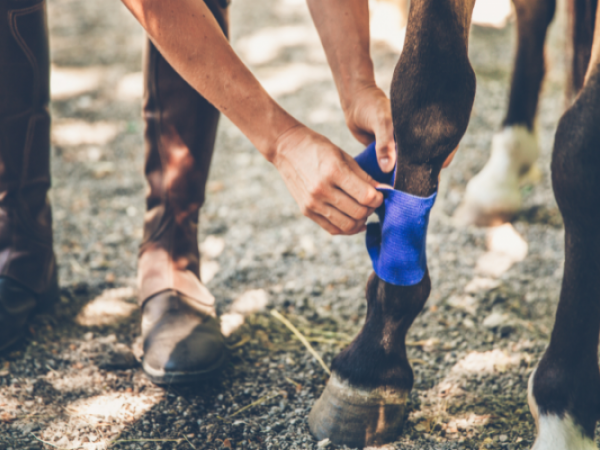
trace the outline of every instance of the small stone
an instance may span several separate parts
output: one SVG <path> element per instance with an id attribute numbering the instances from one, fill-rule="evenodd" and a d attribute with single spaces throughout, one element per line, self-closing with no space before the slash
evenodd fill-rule
<path id="1" fill-rule="evenodd" d="M 485 318 L 483 322 L 483 325 L 487 328 L 493 329 L 498 327 L 503 324 L 507 320 L 508 316 L 495 311 Z"/>
<path id="2" fill-rule="evenodd" d="M 498 440 L 501 442 L 503 442 L 507 441 L 508 437 L 507 435 L 503 434 L 498 436 Z"/>
<path id="3" fill-rule="evenodd" d="M 331 442 L 329 438 L 325 438 L 317 443 L 317 447 L 320 448 L 326 448 L 330 443 Z"/>

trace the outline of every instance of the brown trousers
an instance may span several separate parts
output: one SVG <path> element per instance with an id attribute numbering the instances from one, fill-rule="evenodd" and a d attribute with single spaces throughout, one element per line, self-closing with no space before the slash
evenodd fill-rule
<path id="1" fill-rule="evenodd" d="M 214 298 L 201 283 L 199 277 L 200 258 L 197 239 L 198 215 L 205 198 L 205 188 L 215 141 L 219 112 L 178 75 L 152 44 L 148 42 L 145 54 L 145 88 L 143 111 L 146 127 L 145 133 L 146 151 L 145 173 L 149 186 L 143 241 L 140 251 L 138 274 L 141 302 L 153 295 L 167 289 L 175 289 L 195 301 L 198 308 L 209 313 L 213 312 Z M 205 0 L 225 33 L 228 29 L 227 13 L 216 0 Z"/>
<path id="2" fill-rule="evenodd" d="M 142 245 L 140 249 L 138 273 L 141 303 L 151 296 L 167 289 L 176 289 L 191 299 L 200 310 L 213 313 L 214 298 L 200 282 L 197 234 L 199 210 L 204 201 L 206 184 L 215 141 L 219 112 L 178 75 L 149 40 L 144 57 L 145 84 L 143 110 L 145 125 L 145 173 L 149 187 Z M 52 224 L 47 192 L 50 186 L 50 144 L 48 35 L 44 0 L 0 0 L 0 275 L 8 276 L 40 293 L 48 288 L 56 271 L 52 246 Z M 228 31 L 227 12 L 221 0 L 205 0 L 224 32 Z"/>
<path id="3" fill-rule="evenodd" d="M 49 55 L 45 3 L 41 0 L 0 0 L 0 276 L 12 278 L 39 294 L 48 293 L 56 281 L 56 268 L 52 245 L 52 222 L 50 205 L 47 199 L 47 192 L 50 186 L 50 118 L 48 106 L 49 100 Z"/>

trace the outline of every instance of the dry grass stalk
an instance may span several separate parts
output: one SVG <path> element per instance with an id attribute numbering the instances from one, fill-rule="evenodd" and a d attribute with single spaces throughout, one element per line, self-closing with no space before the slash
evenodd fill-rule
<path id="1" fill-rule="evenodd" d="M 302 385 L 299 383 L 295 381 L 288 377 L 285 377 L 285 380 L 296 387 L 297 390 L 301 389 Z"/>
<path id="2" fill-rule="evenodd" d="M 273 395 L 266 395 L 247 405 L 243 407 L 229 416 L 229 418 L 233 417 L 257 405 L 267 400 L 269 400 L 278 396 L 282 394 L 278 393 L 277 393 Z"/>
<path id="3" fill-rule="evenodd" d="M 283 323 L 303 344 L 307 349 L 320 364 L 329 376 L 331 372 L 318 353 L 314 349 L 303 334 L 290 322 L 276 310 L 271 310 L 271 315 L 273 316 Z"/>
<path id="4" fill-rule="evenodd" d="M 32 433 L 30 433 L 33 438 L 38 441 L 44 444 L 59 450 L 75 450 L 83 448 L 82 446 L 76 447 L 63 448 L 55 445 L 49 442 L 43 440 L 39 438 Z"/>

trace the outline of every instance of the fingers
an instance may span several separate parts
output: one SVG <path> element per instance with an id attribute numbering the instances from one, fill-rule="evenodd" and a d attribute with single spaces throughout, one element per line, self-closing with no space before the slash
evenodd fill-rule
<path id="1" fill-rule="evenodd" d="M 315 189 L 303 203 L 303 214 L 312 219 L 332 234 L 340 234 L 351 235 L 360 232 L 364 227 L 367 219 L 374 209 L 360 204 L 354 199 L 339 189 L 334 184 L 330 184 L 319 189 Z M 369 188 L 374 190 L 370 185 L 364 184 Z"/>
<path id="2" fill-rule="evenodd" d="M 332 235 L 337 235 L 342 234 L 342 231 L 327 220 L 323 217 L 311 211 L 307 211 L 304 215 L 312 220 Z"/>
<path id="3" fill-rule="evenodd" d="M 366 230 L 366 221 L 354 221 L 329 205 L 323 204 L 321 208 L 317 209 L 323 214 L 316 213 L 315 211 L 309 211 L 304 214 L 332 235 L 353 235 Z"/>
<path id="4" fill-rule="evenodd" d="M 374 188 L 381 184 L 377 182 L 363 170 L 354 159 L 348 156 L 345 160 L 347 165 L 344 171 L 338 174 L 334 181 L 340 190 L 344 192 L 358 203 L 369 208 L 374 209 L 380 206 L 383 201 L 383 195 Z"/>
<path id="5" fill-rule="evenodd" d="M 342 159 L 332 166 L 330 170 L 326 170 L 326 174 L 316 186 L 309 190 L 309 196 L 304 203 L 304 214 L 316 222 L 332 234 L 339 234 L 350 235 L 355 234 L 363 230 L 367 219 L 383 201 L 383 196 L 370 184 L 365 180 L 370 178 L 365 172 L 362 178 L 352 171 L 346 162 L 342 151 Z M 361 168 L 349 157 L 351 163 L 355 163 L 358 170 Z M 367 202 L 366 206 L 360 202 Z"/>
<path id="6" fill-rule="evenodd" d="M 356 221 L 364 221 L 374 212 L 374 208 L 370 208 L 362 205 L 344 192 L 336 188 L 329 192 L 326 202 L 350 218 Z"/>
<path id="7" fill-rule="evenodd" d="M 384 173 L 389 173 L 394 169 L 396 162 L 396 148 L 394 139 L 393 124 L 390 101 L 382 90 L 373 85 L 371 88 L 362 90 L 352 104 L 352 109 L 347 115 L 349 128 L 357 139 L 364 144 L 370 144 L 375 138 L 376 144 L 376 150 L 379 166 Z"/>

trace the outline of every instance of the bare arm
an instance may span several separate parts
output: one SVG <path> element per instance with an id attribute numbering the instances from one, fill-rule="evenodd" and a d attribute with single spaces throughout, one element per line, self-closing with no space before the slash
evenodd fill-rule
<path id="1" fill-rule="evenodd" d="M 350 157 L 324 137 L 307 128 L 282 109 L 266 92 L 233 51 L 212 14 L 202 0 L 122 0 L 145 29 L 152 41 L 164 57 L 185 80 L 235 124 L 251 141 L 264 156 L 276 166 L 304 214 L 312 219 L 332 234 L 353 234 L 363 229 L 366 218 L 382 201 L 382 196 L 373 188 L 376 184 Z"/>
<path id="2" fill-rule="evenodd" d="M 365 145 L 377 138 L 377 150 L 380 166 L 386 172 L 392 171 L 396 158 L 390 102 L 384 93 L 376 86 L 373 65 L 370 55 L 369 17 L 368 0 L 307 0 L 313 18 L 325 50 L 329 64 L 332 70 L 348 126 L 357 139 Z"/>
<path id="3" fill-rule="evenodd" d="M 179 74 L 211 103 L 228 117 L 250 140 L 269 161 L 273 160 L 277 139 L 288 130 L 301 124 L 281 108 L 266 92 L 253 75 L 235 54 L 212 14 L 203 1 L 191 0 L 123 0 L 123 2 L 139 21 L 157 48 Z"/>

